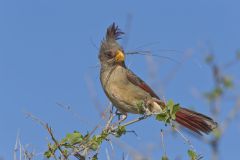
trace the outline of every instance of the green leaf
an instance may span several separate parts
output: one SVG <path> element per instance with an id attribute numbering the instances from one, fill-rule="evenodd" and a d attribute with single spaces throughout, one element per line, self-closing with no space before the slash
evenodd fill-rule
<path id="1" fill-rule="evenodd" d="M 224 77 L 223 78 L 223 83 L 224 87 L 228 88 L 232 88 L 233 86 L 233 82 L 231 78 L 226 76 Z"/>
<path id="2" fill-rule="evenodd" d="M 63 150 L 63 152 L 64 156 L 68 157 L 68 150 L 64 149 L 66 150 Z"/>
<path id="3" fill-rule="evenodd" d="M 97 142 L 93 141 L 90 147 L 93 151 L 95 151 L 99 148 L 99 144 Z"/>
<path id="4" fill-rule="evenodd" d="M 170 120 L 175 120 L 176 118 L 176 114 L 177 112 L 180 108 L 179 104 L 174 104 L 174 101 L 170 99 L 167 103 L 166 107 L 163 112 L 163 113 L 158 114 L 156 117 L 156 119 L 160 121 L 164 121 L 165 123 L 169 123 L 172 121 Z"/>
<path id="5" fill-rule="evenodd" d="M 98 154 L 95 154 L 92 158 L 92 160 L 98 160 Z"/>
<path id="6" fill-rule="evenodd" d="M 140 102 L 136 102 L 138 103 L 136 104 L 138 108 L 138 110 L 140 114 L 144 114 L 145 112 L 145 108 L 144 101 L 138 101 Z"/>
<path id="7" fill-rule="evenodd" d="M 52 153 L 49 149 L 48 151 L 44 152 L 44 156 L 49 159 L 50 158 L 54 155 Z"/>
<path id="8" fill-rule="evenodd" d="M 212 91 L 211 92 L 205 93 L 205 96 L 209 99 L 207 100 L 212 101 L 220 97 L 223 93 L 223 92 L 222 88 L 218 87 L 216 88 Z"/>
<path id="9" fill-rule="evenodd" d="M 158 114 L 156 117 L 157 120 L 160 121 L 164 121 L 165 122 L 167 115 L 166 113 L 160 113 L 162 114 Z"/>
<path id="10" fill-rule="evenodd" d="M 214 129 L 212 133 L 213 133 L 214 136 L 218 139 L 220 139 L 221 135 L 222 135 L 220 130 L 217 128 L 215 129 Z"/>
<path id="11" fill-rule="evenodd" d="M 175 120 L 176 118 L 176 114 L 179 109 L 180 109 L 180 105 L 179 104 L 175 104 L 173 107 L 171 114 L 170 112 L 171 116 L 171 119 Z"/>
<path id="12" fill-rule="evenodd" d="M 103 131 L 101 134 L 102 139 L 106 139 L 108 137 L 109 133 L 107 131 Z"/>
<path id="13" fill-rule="evenodd" d="M 162 159 L 160 160 L 168 160 L 168 157 L 166 156 L 162 156 Z"/>
<path id="14" fill-rule="evenodd" d="M 197 160 L 198 158 L 196 157 L 198 157 L 196 152 L 192 150 L 188 150 L 188 155 L 190 159 L 191 160 Z"/>
<path id="15" fill-rule="evenodd" d="M 48 149 L 45 153 L 44 151 L 44 156 L 47 158 L 51 158 L 55 153 L 58 147 L 54 144 L 52 145 L 50 142 L 48 145 Z"/>
<path id="16" fill-rule="evenodd" d="M 209 64 L 213 62 L 214 58 L 215 57 L 211 54 L 210 54 L 206 57 L 205 61 L 207 61 L 205 62 Z"/>
<path id="17" fill-rule="evenodd" d="M 172 113 L 174 106 L 174 102 L 171 98 L 167 103 L 167 108 L 169 109 L 170 113 Z"/>
<path id="18" fill-rule="evenodd" d="M 123 135 L 124 134 L 126 134 L 126 130 L 125 126 L 118 126 L 118 128 L 116 132 L 116 137 L 119 137 Z"/>
<path id="19" fill-rule="evenodd" d="M 94 151 L 96 151 L 102 143 L 104 139 L 105 141 L 106 137 L 107 139 L 108 133 L 103 131 L 101 134 L 102 135 L 94 135 L 92 139 L 91 139 L 89 143 L 90 143 L 90 148 Z"/>
<path id="20" fill-rule="evenodd" d="M 83 137 L 81 133 L 77 131 L 75 131 L 72 133 L 67 134 L 65 138 L 62 139 L 61 143 L 70 143 L 68 144 L 73 145 L 79 143 L 83 140 Z"/>

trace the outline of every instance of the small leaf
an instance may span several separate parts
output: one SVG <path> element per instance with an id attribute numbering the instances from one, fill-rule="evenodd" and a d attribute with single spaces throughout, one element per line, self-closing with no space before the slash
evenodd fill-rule
<path id="1" fill-rule="evenodd" d="M 67 157 L 68 157 L 68 150 L 63 150 L 63 155 Z"/>
<path id="2" fill-rule="evenodd" d="M 174 105 L 174 102 L 171 98 L 167 103 L 167 108 L 169 109 L 170 113 L 172 113 Z"/>
<path id="3" fill-rule="evenodd" d="M 44 156 L 49 159 L 50 158 L 54 155 L 52 153 L 49 149 L 48 151 L 44 152 Z"/>
<path id="4" fill-rule="evenodd" d="M 166 155 L 161 157 L 163 158 L 160 160 L 168 160 L 168 157 Z"/>
<path id="5" fill-rule="evenodd" d="M 214 136 L 218 139 L 220 139 L 221 135 L 221 131 L 217 128 L 215 129 L 214 129 L 212 133 L 213 133 Z"/>
<path id="6" fill-rule="evenodd" d="M 62 139 L 61 143 L 70 143 L 68 144 L 73 145 L 79 143 L 83 140 L 83 137 L 80 132 L 76 131 L 72 132 L 74 133 L 70 133 L 66 135 L 66 137 Z"/>
<path id="7" fill-rule="evenodd" d="M 232 88 L 233 86 L 233 82 L 231 78 L 226 76 L 224 77 L 223 78 L 223 83 L 224 87 L 228 88 Z"/>
<path id="8" fill-rule="evenodd" d="M 205 61 L 207 61 L 205 62 L 209 64 L 213 62 L 214 58 L 215 57 L 211 54 L 210 54 L 206 57 Z"/>
<path id="9" fill-rule="evenodd" d="M 140 102 L 136 102 L 138 103 L 136 104 L 138 108 L 138 110 L 140 114 L 144 114 L 145 112 L 145 108 L 144 101 L 138 101 Z"/>
<path id="10" fill-rule="evenodd" d="M 176 118 L 176 114 L 179 109 L 180 109 L 180 105 L 179 104 L 175 104 L 173 107 L 171 114 L 171 119 L 175 120 Z"/>
<path id="11" fill-rule="evenodd" d="M 161 121 L 165 121 L 167 116 L 167 114 L 165 113 L 160 113 L 162 114 L 158 114 L 156 117 L 157 120 Z"/>
<path id="12" fill-rule="evenodd" d="M 166 107 L 163 112 L 157 115 L 156 118 L 156 119 L 160 121 L 164 121 L 165 123 L 169 123 L 172 121 L 170 120 L 175 120 L 176 118 L 176 114 L 177 112 L 180 108 L 179 104 L 174 104 L 174 101 L 170 99 L 167 103 Z"/>
<path id="13" fill-rule="evenodd" d="M 118 126 L 118 128 L 116 132 L 116 137 L 119 137 L 126 133 L 126 130 L 125 126 Z"/>
<path id="14" fill-rule="evenodd" d="M 178 110 L 179 112 L 180 106 L 179 104 L 175 104 L 173 108 L 172 114 L 176 114 L 177 112 Z"/>
<path id="15" fill-rule="evenodd" d="M 51 143 L 48 144 L 48 151 L 47 151 L 44 153 L 44 156 L 46 154 L 46 157 L 48 158 L 49 157 L 49 158 L 54 155 L 57 149 L 57 146 L 55 144 L 52 145 Z M 49 156 L 50 156 L 50 157 Z"/>
<path id="16" fill-rule="evenodd" d="M 93 140 L 92 139 L 90 148 L 94 151 L 96 151 L 98 149 L 99 145 L 97 141 Z"/>
<path id="17" fill-rule="evenodd" d="M 98 160 L 98 154 L 95 154 L 92 158 L 92 160 Z"/>
<path id="18" fill-rule="evenodd" d="M 215 88 L 213 91 L 206 93 L 205 94 L 205 95 L 209 101 L 212 101 L 218 98 L 223 94 L 223 90 L 219 87 Z"/>
<path id="19" fill-rule="evenodd" d="M 107 131 L 103 131 L 101 134 L 102 139 L 106 139 L 108 137 L 109 133 Z"/>
<path id="20" fill-rule="evenodd" d="M 192 150 L 188 150 L 188 155 L 190 158 L 190 160 L 197 160 L 198 158 L 196 157 L 198 157 L 196 152 Z"/>

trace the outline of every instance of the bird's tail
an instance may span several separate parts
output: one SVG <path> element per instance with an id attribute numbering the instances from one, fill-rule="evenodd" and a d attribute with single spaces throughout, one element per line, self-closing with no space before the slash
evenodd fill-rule
<path id="1" fill-rule="evenodd" d="M 206 133 L 207 134 L 217 127 L 217 124 L 214 120 L 207 116 L 185 108 L 180 108 L 178 112 L 177 110 L 176 117 L 176 121 L 180 124 L 189 129 L 201 135 L 202 133 Z"/>

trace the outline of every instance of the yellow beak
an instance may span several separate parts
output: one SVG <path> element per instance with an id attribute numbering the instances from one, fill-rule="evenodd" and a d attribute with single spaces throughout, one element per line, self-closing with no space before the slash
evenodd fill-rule
<path id="1" fill-rule="evenodd" d="M 117 50 L 115 58 L 116 62 L 123 62 L 125 57 L 124 58 L 124 53 L 122 51 L 118 50 Z"/>

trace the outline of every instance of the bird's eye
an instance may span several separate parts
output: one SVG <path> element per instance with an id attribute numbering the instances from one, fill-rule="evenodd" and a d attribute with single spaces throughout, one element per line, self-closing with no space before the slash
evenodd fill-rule
<path id="1" fill-rule="evenodd" d="M 109 58 L 113 58 L 113 53 L 110 51 L 106 52 L 105 51 L 105 55 Z"/>

